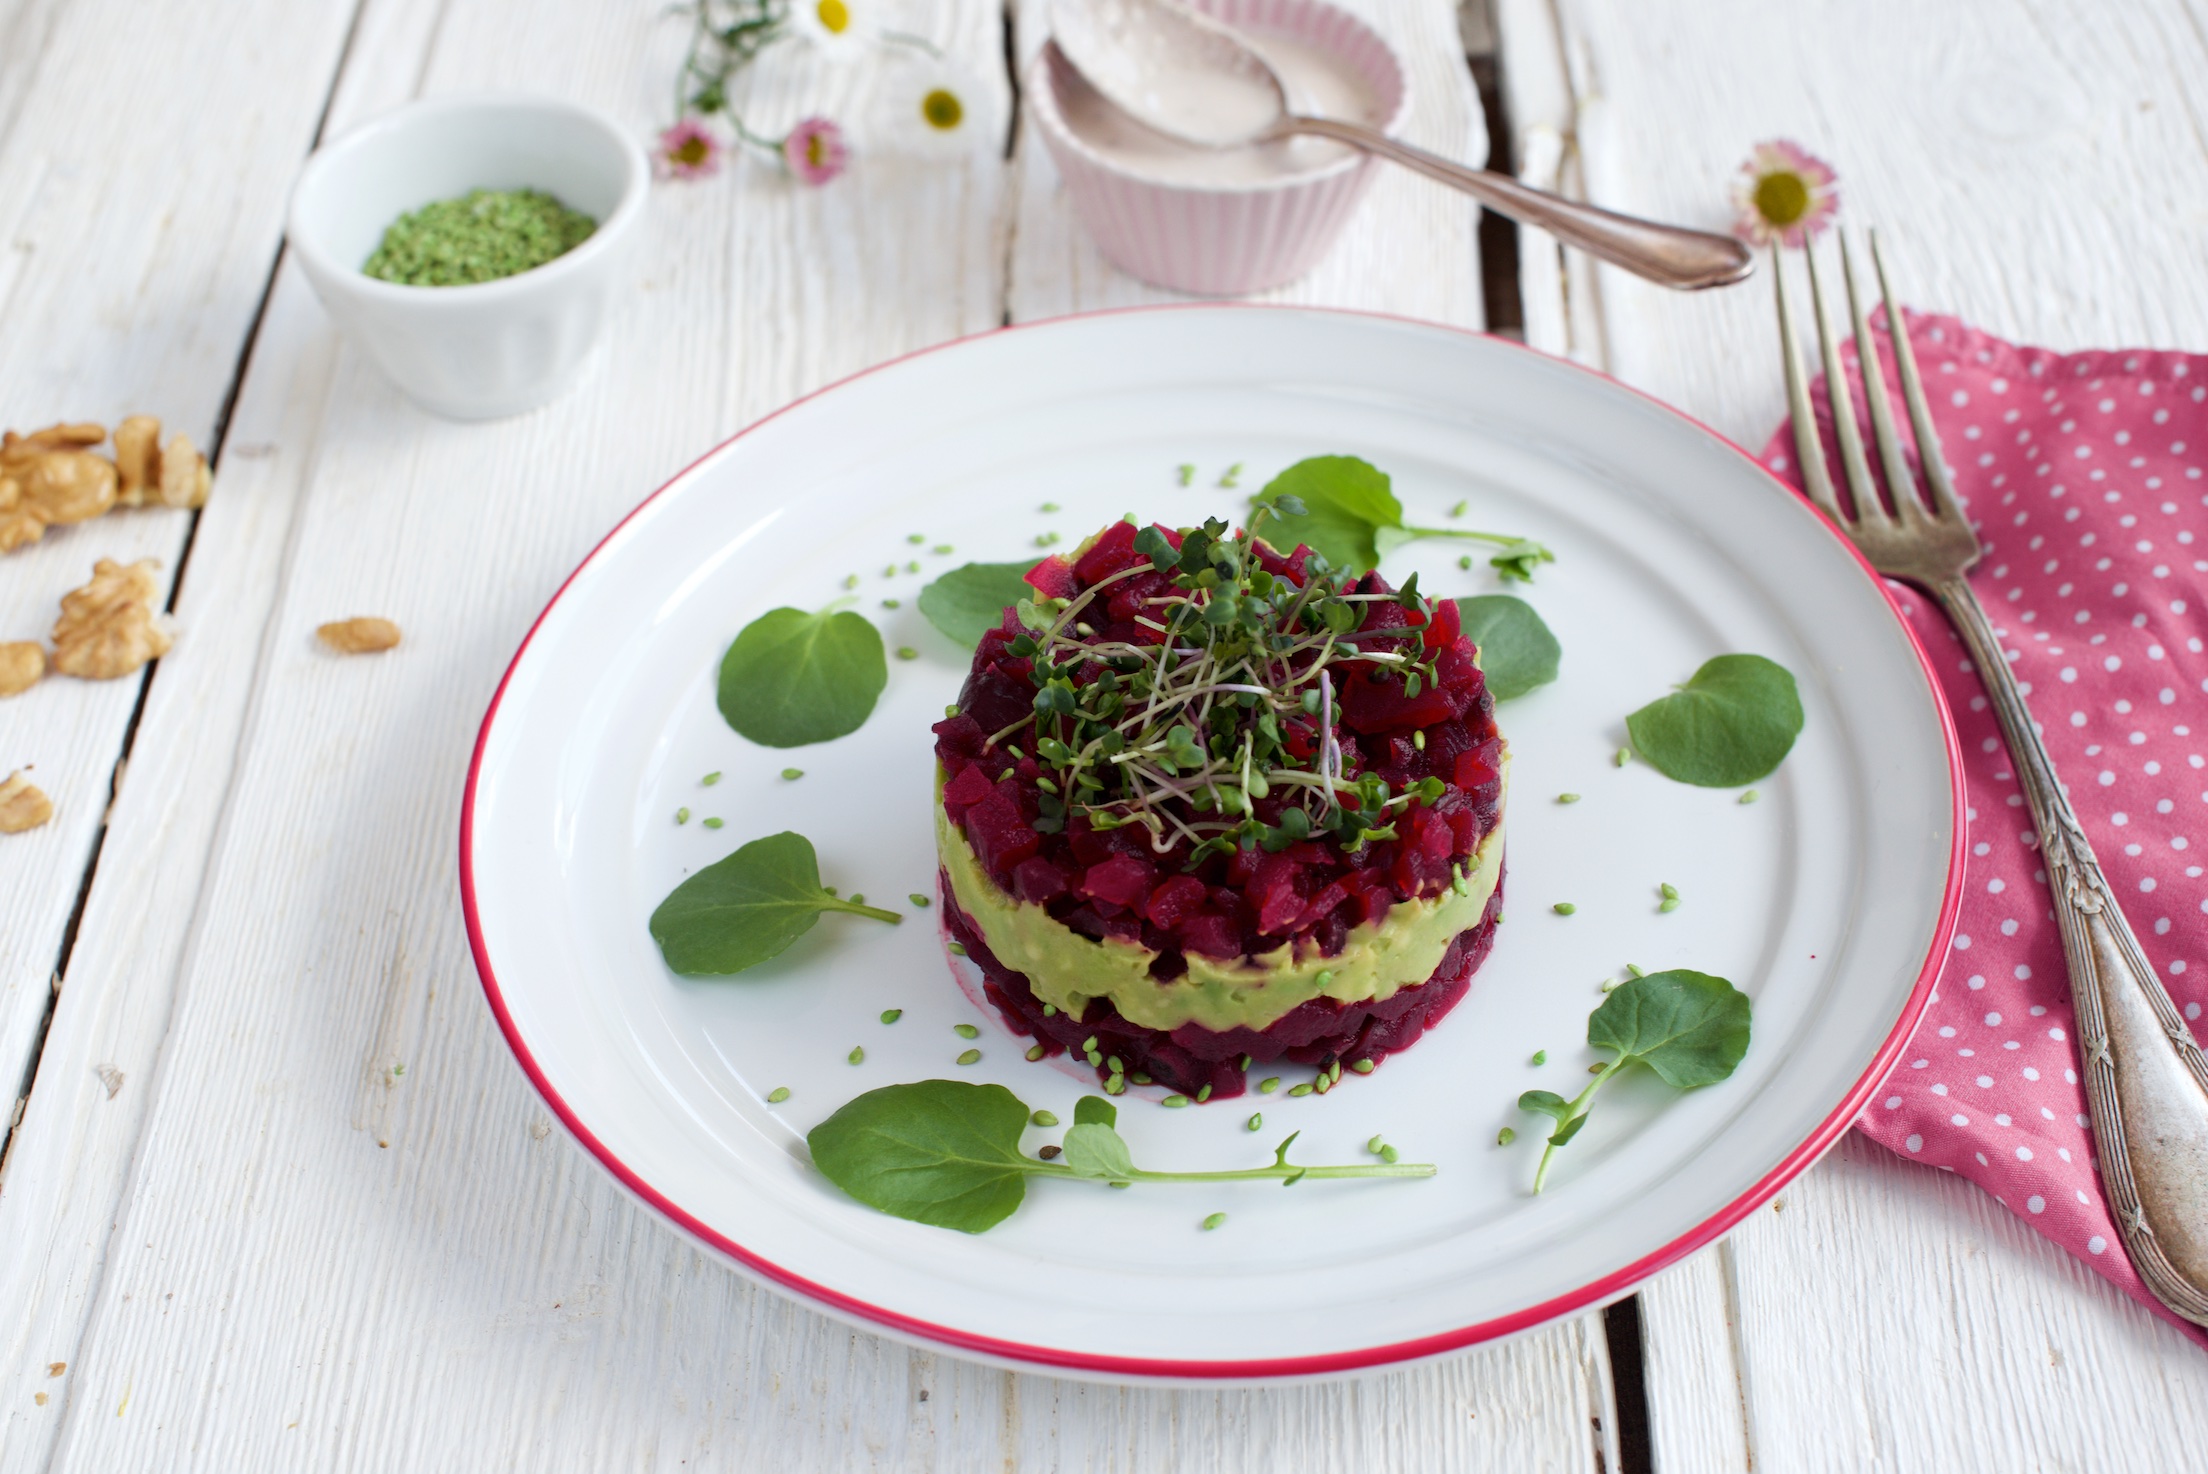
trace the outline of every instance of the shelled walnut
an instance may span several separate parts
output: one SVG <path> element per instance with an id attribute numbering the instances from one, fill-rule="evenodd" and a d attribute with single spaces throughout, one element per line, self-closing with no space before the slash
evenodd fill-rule
<path id="1" fill-rule="evenodd" d="M 0 553 L 40 540 L 47 527 L 88 520 L 119 506 L 160 505 L 179 509 L 203 506 L 212 483 L 209 467 L 187 436 L 174 436 L 165 449 L 159 446 L 160 420 L 150 416 L 131 416 L 115 430 L 116 458 L 112 461 L 91 451 L 108 437 L 105 428 L 95 423 L 59 424 L 25 435 L 10 431 L 0 438 Z"/>
<path id="2" fill-rule="evenodd" d="M 128 674 L 170 650 L 173 640 L 155 606 L 160 593 L 156 560 L 144 559 L 125 567 L 105 558 L 97 561 L 92 581 L 62 598 L 62 615 L 53 628 L 54 670 L 85 679 L 111 679 Z"/>
<path id="3" fill-rule="evenodd" d="M 350 619 L 327 623 L 318 627 L 317 634 L 321 641 L 333 650 L 346 654 L 378 652 L 396 647 L 400 643 L 401 634 L 397 625 L 390 620 L 374 617 L 358 617 Z"/>
<path id="4" fill-rule="evenodd" d="M 0 834 L 19 833 L 42 825 L 52 818 L 53 806 L 47 795 L 28 780 L 20 769 L 0 781 Z"/>
<path id="5" fill-rule="evenodd" d="M 43 648 L 35 642 L 0 642 L 0 697 L 12 696 L 28 689 L 44 676 L 46 668 L 46 657 Z"/>

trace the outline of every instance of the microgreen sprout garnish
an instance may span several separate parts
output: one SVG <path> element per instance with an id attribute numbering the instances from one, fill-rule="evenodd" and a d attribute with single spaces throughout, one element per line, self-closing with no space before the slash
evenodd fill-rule
<path id="1" fill-rule="evenodd" d="M 1245 1124 L 1246 1130 L 1253 1132 L 1262 1129 L 1263 1118 L 1261 1113 L 1253 1113 L 1247 1120 Z"/>
<path id="2" fill-rule="evenodd" d="M 850 912 L 895 924 L 903 919 L 898 913 L 865 906 L 857 896 L 845 901 L 820 884 L 816 854 L 810 842 L 792 831 L 749 842 L 723 859 L 684 880 L 653 913 L 649 928 L 671 969 L 685 976 L 734 974 L 777 955 L 812 928 L 824 911 Z"/>
<path id="3" fill-rule="evenodd" d="M 1191 486 L 1196 468 L 1192 463 L 1183 463 L 1177 468 L 1178 484 L 1184 487 Z"/>
<path id="4" fill-rule="evenodd" d="M 1281 1082 L 1278 1076 L 1267 1078 L 1260 1082 L 1257 1088 L 1260 1094 L 1270 1094 L 1279 1088 Z"/>
<path id="5" fill-rule="evenodd" d="M 706 817 L 701 821 L 703 826 L 708 829 L 717 830 L 722 827 L 724 822 L 721 817 Z"/>
<path id="6" fill-rule="evenodd" d="M 932 904 L 929 897 L 921 893 L 909 893 L 908 900 L 915 908 L 926 909 Z"/>
<path id="7" fill-rule="evenodd" d="M 1744 805 L 1755 803 L 1759 796 L 1757 790 L 1750 788 L 1740 793 L 1737 803 Z"/>
<path id="8" fill-rule="evenodd" d="M 972 1040 L 979 1037 L 979 1028 L 969 1023 L 961 1023 L 953 1026 L 953 1031 L 962 1038 Z"/>
<path id="9" fill-rule="evenodd" d="M 777 1086 L 767 1095 L 766 1099 L 769 1104 L 778 1104 L 786 1101 L 790 1098 L 791 1092 L 787 1086 Z"/>
<path id="10" fill-rule="evenodd" d="M 1388 476 L 1360 458 L 1322 455 L 1297 463 L 1273 479 L 1253 500 L 1253 506 L 1281 506 L 1284 514 L 1283 532 L 1291 541 L 1304 541 L 1338 564 L 1360 573 L 1374 568 L 1397 545 L 1423 537 L 1467 538 L 1494 544 L 1499 549 L 1489 560 L 1502 579 L 1530 582 L 1538 564 L 1555 561 L 1552 552 L 1538 542 L 1515 535 L 1452 527 L 1445 529 L 1407 526 Z M 1299 505 L 1293 511 L 1284 504 L 1289 500 Z"/>
<path id="11" fill-rule="evenodd" d="M 959 957 L 965 957 L 969 954 L 963 944 L 954 941 L 948 944 L 947 950 L 953 955 Z"/>
<path id="12" fill-rule="evenodd" d="M 1568 805 L 1575 804 L 1581 801 L 1581 795 L 1573 792 L 1564 792 L 1557 795 L 1556 803 Z"/>
<path id="13" fill-rule="evenodd" d="M 1547 1051 L 1543 1049 L 1535 1052 L 1531 1057 L 1531 1064 L 1537 1067 L 1547 1064 Z"/>
<path id="14" fill-rule="evenodd" d="M 1631 761 L 1632 753 L 1630 749 L 1621 747 L 1616 750 L 1614 758 L 1614 765 L 1620 768 L 1625 766 Z"/>
<path id="15" fill-rule="evenodd" d="M 1058 1155 L 1025 1156 L 1019 1149 L 1020 1135 L 1037 1115 L 1003 1086 L 931 1080 L 876 1089 L 847 1103 L 807 1135 L 813 1164 L 852 1198 L 893 1216 L 972 1233 L 986 1231 L 1018 1210 L 1030 1177 L 1069 1178 L 1125 1187 L 1140 1183 L 1278 1180 L 1288 1186 L 1307 1179 L 1431 1177 L 1434 1165 L 1383 1161 L 1337 1166 L 1305 1166 L 1287 1161 L 1294 1134 L 1279 1144 L 1269 1165 L 1198 1173 L 1150 1171 L 1134 1166 L 1130 1145 L 1116 1130 L 1117 1108 L 1103 1096 L 1083 1096 Z"/>
<path id="16" fill-rule="evenodd" d="M 891 1008 L 883 1011 L 880 1015 L 880 1022 L 885 1025 L 895 1024 L 901 1017 L 903 1010 L 898 1008 Z"/>
<path id="17" fill-rule="evenodd" d="M 1424 634 L 1437 604 L 1417 591 L 1415 576 L 1398 592 L 1359 592 L 1359 578 L 1320 555 L 1306 557 L 1302 581 L 1267 569 L 1281 564 L 1262 536 L 1267 524 L 1301 505 L 1290 499 L 1265 505 L 1239 533 L 1217 518 L 1173 536 L 1154 526 L 1135 533 L 1132 548 L 1149 559 L 1068 599 L 1031 596 L 1015 605 L 1022 629 L 1008 645 L 1011 655 L 1029 660 L 1033 713 L 987 737 L 990 745 L 1044 764 L 1036 829 L 1055 834 L 1078 812 L 1097 830 L 1141 825 L 1157 855 L 1183 845 L 1190 870 L 1214 854 L 1261 847 L 1269 853 L 1330 835 L 1347 848 L 1397 837 L 1396 821 L 1413 805 L 1433 805 L 1448 789 L 1432 776 L 1397 792 L 1377 772 L 1349 773 L 1335 726 L 1341 717 L 1337 695 L 1353 675 L 1401 682 L 1410 694 L 1441 679 Z M 1160 636 L 1157 644 L 1098 638 L 1087 618 L 1121 580 L 1146 572 L 1169 575 L 1170 583 L 1137 619 Z M 1371 605 L 1400 604 L 1402 622 L 1364 629 Z M 1257 800 L 1287 800 L 1270 824 L 1257 817 Z"/>
<path id="18" fill-rule="evenodd" d="M 890 610 L 896 610 L 901 608 L 901 601 L 895 598 L 886 598 L 881 601 L 881 607 Z"/>
<path id="19" fill-rule="evenodd" d="M 855 1046 L 847 1056 L 847 1062 L 853 1066 L 864 1063 L 865 1055 L 863 1047 Z"/>
<path id="20" fill-rule="evenodd" d="M 1053 1113 L 1046 1109 L 1038 1109 L 1032 1112 L 1030 1119 L 1032 1125 L 1039 1128 L 1051 1128 L 1059 1125 L 1059 1118 Z"/>
<path id="21" fill-rule="evenodd" d="M 1238 462 L 1230 466 L 1226 472 L 1222 475 L 1218 484 L 1221 489 L 1235 489 L 1239 483 L 1239 476 L 1243 468 L 1243 464 Z"/>
<path id="22" fill-rule="evenodd" d="M 1024 1056 L 1028 1062 L 1039 1062 L 1047 1055 L 1047 1047 L 1041 1044 L 1036 1044 L 1029 1047 Z"/>
<path id="23" fill-rule="evenodd" d="M 691 816 L 690 810 L 686 807 L 681 807 L 676 811 L 675 822 L 679 825 L 686 824 Z"/>
<path id="24" fill-rule="evenodd" d="M 969 1066 L 980 1061 L 982 1054 L 978 1049 L 968 1049 L 960 1054 L 954 1062 L 961 1066 Z"/>
<path id="25" fill-rule="evenodd" d="M 1516 1133 L 1513 1127 L 1505 1126 L 1499 1130 L 1496 1140 L 1497 1146 L 1507 1146 L 1516 1140 Z"/>
<path id="26" fill-rule="evenodd" d="M 1227 1212 L 1213 1212 L 1202 1220 L 1201 1227 L 1204 1231 L 1213 1231 L 1224 1225 L 1228 1219 Z"/>
<path id="27" fill-rule="evenodd" d="M 1588 1045 L 1613 1052 L 1612 1060 L 1589 1067 L 1595 1078 L 1570 1101 L 1550 1091 L 1530 1090 L 1519 1097 L 1520 1110 L 1549 1116 L 1558 1123 L 1543 1152 L 1531 1190 L 1541 1192 L 1554 1150 L 1570 1141 L 1585 1125 L 1594 1093 L 1628 1064 L 1643 1063 L 1674 1089 L 1690 1089 L 1723 1081 L 1731 1075 L 1750 1044 L 1750 1000 L 1724 979 L 1683 968 L 1641 976 L 1618 988 L 1589 1016 Z"/>
<path id="28" fill-rule="evenodd" d="M 700 781 L 702 786 L 710 787 L 718 783 L 723 775 L 717 770 L 703 776 Z"/>
<path id="29" fill-rule="evenodd" d="M 1046 502 L 1040 505 L 1039 510 L 1046 514 L 1055 514 L 1061 510 L 1060 505 L 1054 502 Z"/>
<path id="30" fill-rule="evenodd" d="M 1555 914 L 1562 916 L 1570 916 L 1576 913 L 1576 904 L 1568 902 L 1558 902 L 1551 907 Z"/>
<path id="31" fill-rule="evenodd" d="M 1669 913 L 1679 906 L 1681 899 L 1680 894 L 1675 886 L 1667 882 L 1659 886 L 1659 904 L 1658 909 L 1660 913 Z"/>
<path id="32" fill-rule="evenodd" d="M 926 539 L 925 535 L 920 533 L 907 534 L 906 540 L 909 544 L 918 545 L 925 543 Z"/>

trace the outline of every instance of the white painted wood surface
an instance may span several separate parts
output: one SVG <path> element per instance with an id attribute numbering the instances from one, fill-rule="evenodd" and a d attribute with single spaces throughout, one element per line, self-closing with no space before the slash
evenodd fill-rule
<path id="1" fill-rule="evenodd" d="M 2196 82 L 2208 57 L 2197 7 L 2173 3 L 2113 7 L 2000 0 L 1932 7 L 1901 0 L 1709 0 L 1653 6 L 1629 0 L 1502 0 L 1502 33 L 1525 168 L 1575 164 L 1587 195 L 1608 206 L 1716 225 L 1726 218 L 1724 184 L 1755 141 L 1795 137 L 1840 169 L 1846 219 L 1889 231 L 1908 301 L 1959 314 L 2005 337 L 2062 348 L 2127 344 L 2198 347 L 2208 339 L 2208 296 L 2200 277 L 2208 179 Z M 1647 1286 L 1642 1294 L 1655 1465 L 1664 1471 L 1855 1469 L 2169 1469 L 2199 1467 L 2208 1443 L 2208 1359 L 1974 1189 L 1851 1139 L 1723 1245 Z M 1769 289 L 1674 298 L 1573 257 L 1561 272 L 1548 242 L 1526 237 L 1528 327 L 1539 345 L 1599 364 L 1757 447 L 1784 415 Z"/>
<path id="2" fill-rule="evenodd" d="M 11 6 L 0 22 L 0 420 L 23 431 L 59 420 L 96 420 L 111 427 L 128 413 L 149 412 L 206 447 L 229 394 L 280 242 L 282 202 L 323 109 L 351 14 L 347 0 L 241 5 L 237 28 L 211 27 L 196 8 L 93 0 L 58 6 L 40 2 Z M 0 704 L 0 773 L 26 766 L 55 803 L 53 821 L 0 847 L 0 1111 L 11 1110 L 49 1006 L 50 984 L 110 796 L 111 779 L 143 677 L 94 682 L 54 677 Z M 51 529 L 40 543 L 0 557 L 0 640 L 46 639 L 63 594 L 87 581 L 97 557 L 161 559 L 165 589 L 176 571 L 191 515 L 166 509 L 121 511 L 87 524 Z M 186 839 L 168 861 L 196 872 L 207 847 Z"/>
<path id="3" fill-rule="evenodd" d="M 543 599 L 606 525 L 695 452 L 797 393 L 904 350 L 1021 317 L 1112 300 L 1008 249 L 1014 175 L 995 151 L 947 167 L 868 162 L 835 189 L 808 193 L 748 164 L 734 180 L 661 192 L 637 300 L 582 389 L 558 406 L 499 426 L 444 426 L 410 408 L 336 340 L 293 272 L 278 277 L 181 608 L 194 636 L 157 678 L 108 844 L 124 861 L 103 866 L 0 1197 L 1 1469 L 583 1466 L 1307 1468 L 1593 1468 L 1616 1460 L 1600 1327 L 1592 1318 L 1426 1369 L 1319 1389 L 1186 1394 L 1088 1387 L 991 1371 L 860 1334 L 750 1285 L 635 1209 L 550 1126 L 489 1023 L 461 935 L 450 860 L 459 785 L 477 716 L 507 655 Z M 332 110 L 335 127 L 418 91 L 534 85 L 590 99 L 645 128 L 656 117 L 680 34 L 593 8 L 377 0 L 363 11 Z M 1365 304 L 1478 323 L 1471 211 L 1385 190 L 1303 299 Z M 1423 136 L 1472 152 L 1481 138 L 1443 2 L 1380 6 L 1420 56 Z M 851 115 L 885 79 L 879 63 L 832 75 L 792 56 L 763 75 L 756 122 L 774 128 L 804 107 Z M 1004 104 L 1001 13 L 972 0 L 911 14 Z M 396 618 L 409 638 L 393 656 L 344 662 L 313 647 L 316 622 L 363 611 Z M 1069 234 L 1029 156 L 1019 172 L 1021 224 Z M 106 1063 L 124 1077 L 112 1099 L 95 1070 Z"/>
<path id="4" fill-rule="evenodd" d="M 878 157 L 818 194 L 747 163 L 734 178 L 659 192 L 635 301 L 580 390 L 546 411 L 489 427 L 430 421 L 342 347 L 295 272 L 277 276 L 177 607 L 186 632 L 154 677 L 29 1104 L 0 1176 L 0 1474 L 44 1468 L 1617 1469 L 1608 1361 L 1596 1316 L 1430 1366 L 1325 1388 L 1199 1393 L 1103 1388 L 998 1372 L 856 1332 L 742 1280 L 623 1199 L 538 1108 L 483 1009 L 458 920 L 451 861 L 460 780 L 477 715 L 528 619 L 605 526 L 698 451 L 794 395 L 896 353 L 1007 321 L 1166 297 L 1106 267 L 1072 222 L 1045 155 L 1023 136 L 1010 156 L 922 166 Z M 1627 208 L 1717 222 L 1725 176 L 1754 139 L 1787 132 L 1836 158 L 1857 212 L 1902 224 L 1913 297 L 2038 342 L 2202 343 L 2208 299 L 2193 283 L 2208 215 L 2186 204 L 2208 170 L 2185 84 L 2208 58 L 2185 4 L 1916 6 L 1899 0 L 1497 0 L 1522 170 Z M 273 259 L 284 191 L 327 100 L 336 129 L 420 92 L 523 86 L 591 99 L 644 130 L 660 118 L 680 25 L 609 7 L 496 0 L 235 1 L 219 28 L 189 8 L 19 0 L 0 18 L 0 381 L 12 423 L 150 409 L 202 440 L 215 425 Z M 1977 1192 L 1850 1142 L 1732 1238 L 1645 1289 L 1649 1387 L 1659 1469 L 2180 1469 L 2208 1427 L 2208 1363 Z M 1753 441 L 1779 418 L 1778 378 L 1762 293 L 1669 298 L 1524 237 L 1529 338 L 1614 371 Z M 63 809 L 54 827 L 0 844 L 0 1108 L 32 1040 L 138 686 L 55 683 L 0 708 L 0 768 L 33 759 Z M 1279 300 L 1362 306 L 1477 326 L 1480 298 L 1471 209 L 1420 180 L 1383 176 L 1339 251 Z M 39 634 L 94 555 L 177 557 L 186 519 L 144 511 L 66 532 L 0 565 L 0 639 Z M 1412 136 L 1470 158 L 1486 149 L 1445 0 L 1358 0 L 1407 50 L 1419 101 Z M 1008 110 L 1004 37 L 1031 53 L 1035 0 L 908 3 L 893 19 L 934 38 Z M 805 110 L 863 117 L 894 63 L 831 72 L 789 55 L 763 69 L 756 121 L 773 129 Z M 314 624 L 356 612 L 397 618 L 409 638 L 393 656 L 344 662 L 313 647 Z"/>

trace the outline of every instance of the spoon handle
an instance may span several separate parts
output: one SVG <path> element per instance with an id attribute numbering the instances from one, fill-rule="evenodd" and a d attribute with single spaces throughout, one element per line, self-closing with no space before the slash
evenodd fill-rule
<path id="1" fill-rule="evenodd" d="M 1523 224 L 1538 227 L 1596 257 L 1658 284 L 1679 289 L 1697 289 L 1729 284 L 1746 278 L 1754 269 L 1754 256 L 1745 245 L 1729 236 L 1660 224 L 1574 201 L 1528 186 L 1507 175 L 1470 168 L 1393 138 L 1367 125 L 1309 116 L 1290 116 L 1271 129 L 1271 136 L 1306 134 L 1331 138 L 1388 159 L 1469 194 L 1485 206 Z"/>

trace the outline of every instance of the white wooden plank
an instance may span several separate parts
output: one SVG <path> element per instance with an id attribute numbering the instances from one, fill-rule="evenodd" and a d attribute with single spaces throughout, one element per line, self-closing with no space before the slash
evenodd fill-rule
<path id="1" fill-rule="evenodd" d="M 2174 0 L 2117 9 L 2010 2 L 1951 8 L 1825 0 L 1778 9 L 1741 0 L 1571 1 L 1503 0 L 1505 75 L 1567 73 L 1571 99 L 1552 122 L 1599 203 L 1716 227 L 1728 217 L 1724 186 L 1750 145 L 1767 136 L 1794 136 L 1839 166 L 1848 220 L 1880 224 L 1897 243 L 1906 297 L 2018 339 L 2052 345 L 2199 343 L 2208 329 L 2208 296 L 2197 279 L 2200 220 L 2153 230 L 2208 174 L 2189 82 L 2204 61 L 2201 31 Z M 1665 1470 L 2080 1467 L 2151 1470 L 2199 1461 L 2208 1368 L 2194 1348 L 1964 1183 L 1943 1180 L 1853 1138 L 1724 1244 L 1643 1288 L 1650 1412 L 1658 1468 Z M 1756 446 L 1784 414 L 1767 282 L 1726 293 L 1673 296 L 1600 268 L 1601 366 L 1688 409 L 1735 438 Z M 1538 284 L 1552 321 L 1566 314 L 1571 281 L 1528 273 L 1529 328 Z M 1543 346 L 1578 354 L 1585 339 L 1559 328 Z"/>
<path id="2" fill-rule="evenodd" d="M 240 401 L 219 470 L 225 493 L 203 512 L 176 616 L 192 635 L 164 659 L 151 682 L 130 769 L 111 810 L 101 866 L 38 1061 L 38 1075 L 0 1181 L 0 1241 L 12 1247 L 0 1264 L 0 1474 L 42 1467 L 61 1418 L 51 1366 L 74 1358 L 139 1135 L 220 813 L 239 765 L 246 712 L 335 363 L 337 337 L 293 268 L 274 288 L 254 349 L 267 389 Z M 437 12 L 436 0 L 386 1 L 363 19 L 361 32 L 382 45 L 424 47 Z M 374 94 L 358 71 L 329 105 L 327 127 L 340 129 L 394 101 Z"/>
<path id="3" fill-rule="evenodd" d="M 241 4 L 219 25 L 197 8 L 87 0 L 58 11 L 40 3 L 15 9 L 0 40 L 23 42 L 0 66 L 0 400 L 7 422 L 25 430 L 59 419 L 115 422 L 130 412 L 152 413 L 205 447 L 227 394 L 275 258 L 290 175 L 315 131 L 353 8 L 352 0 Z M 97 683 L 56 677 L 0 704 L 0 771 L 28 765 L 56 805 L 49 825 L 0 843 L 0 1095 L 11 1103 L 47 1009 L 50 979 L 110 795 L 110 778 L 142 681 L 134 677 Z M 48 533 L 42 543 L 0 557 L 0 640 L 44 639 L 65 592 L 85 582 L 97 557 L 161 559 L 172 577 L 190 520 L 185 512 L 143 509 Z"/>

